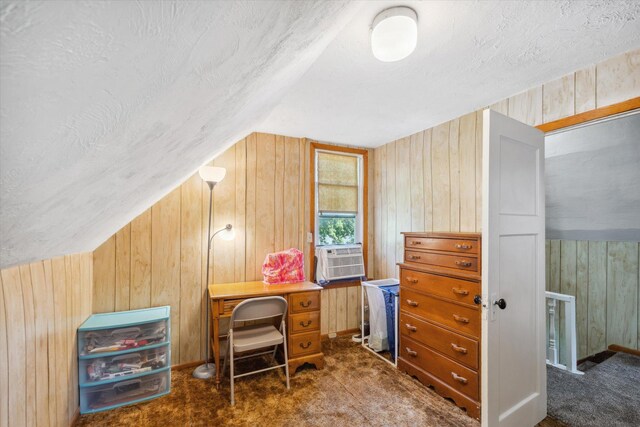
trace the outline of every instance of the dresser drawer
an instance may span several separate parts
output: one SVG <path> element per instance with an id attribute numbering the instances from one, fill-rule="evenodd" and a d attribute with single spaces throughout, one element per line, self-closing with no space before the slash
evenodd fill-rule
<path id="1" fill-rule="evenodd" d="M 463 255 L 452 255 L 437 253 L 406 250 L 405 253 L 405 262 L 424 264 L 462 270 L 467 271 L 478 272 L 478 261 L 476 257 L 467 257 Z"/>
<path id="2" fill-rule="evenodd" d="M 409 249 L 413 248 L 437 251 L 441 251 L 465 253 L 477 254 L 479 252 L 478 241 L 474 239 L 454 239 L 430 237 L 417 237 L 405 236 L 405 247 Z"/>
<path id="3" fill-rule="evenodd" d="M 289 313 L 299 313 L 303 312 L 316 311 L 320 309 L 320 291 L 314 291 L 312 292 L 303 292 L 290 294 L 289 309 Z"/>
<path id="4" fill-rule="evenodd" d="M 423 272 L 419 272 L 405 269 L 401 269 L 401 285 L 410 289 L 428 293 L 459 302 L 473 305 L 474 296 L 481 293 L 481 287 L 479 282 L 465 280 Z"/>
<path id="5" fill-rule="evenodd" d="M 481 329 L 480 313 L 479 309 L 469 307 L 414 292 L 401 286 L 400 296 L 401 302 L 401 310 L 413 316 L 419 316 L 427 320 L 432 321 L 477 338 L 479 338 Z"/>
<path id="6" fill-rule="evenodd" d="M 310 312 L 290 315 L 289 329 L 291 333 L 297 333 L 313 331 L 319 330 L 320 326 L 320 314 L 319 310 L 314 312 Z"/>
<path id="7" fill-rule="evenodd" d="M 290 350 L 289 358 L 294 358 L 301 355 L 318 353 L 321 351 L 320 344 L 320 332 L 314 332 L 292 335 L 289 337 L 290 343 L 289 342 Z"/>
<path id="8" fill-rule="evenodd" d="M 400 314 L 399 328 L 400 332 L 403 337 L 407 337 L 438 351 L 448 356 L 458 362 L 472 369 L 477 370 L 479 366 L 478 349 L 478 342 L 430 323 L 411 316 L 405 313 Z"/>
<path id="9" fill-rule="evenodd" d="M 403 337 L 400 353 L 400 357 L 412 364 L 428 372 L 448 385 L 475 400 L 479 400 L 479 376 L 476 372 L 459 364 L 412 340 Z"/>

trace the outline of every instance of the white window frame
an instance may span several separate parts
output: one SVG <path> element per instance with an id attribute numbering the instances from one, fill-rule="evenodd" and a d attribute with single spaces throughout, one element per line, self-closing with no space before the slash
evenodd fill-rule
<path id="1" fill-rule="evenodd" d="M 363 244 L 364 211 L 363 204 L 364 178 L 364 162 L 362 154 L 349 153 L 340 151 L 336 151 L 321 149 L 316 149 L 314 161 L 315 165 L 314 178 L 315 186 L 314 190 L 315 198 L 314 208 L 315 222 L 314 239 L 316 247 L 326 246 L 319 243 L 320 237 L 319 231 L 320 225 L 320 220 L 321 216 L 318 209 L 319 194 L 318 189 L 319 185 L 318 178 L 319 171 L 318 164 L 318 153 L 327 153 L 353 157 L 357 157 L 358 191 L 358 212 L 356 216 L 356 225 L 355 229 L 356 233 L 355 240 L 355 244 Z"/>

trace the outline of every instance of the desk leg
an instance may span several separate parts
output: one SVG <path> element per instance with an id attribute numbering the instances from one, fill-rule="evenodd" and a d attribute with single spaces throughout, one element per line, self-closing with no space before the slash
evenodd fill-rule
<path id="1" fill-rule="evenodd" d="M 220 362 L 220 348 L 219 337 L 220 333 L 219 320 L 219 316 L 214 316 L 213 321 L 213 346 L 215 369 L 215 384 L 217 389 L 219 389 L 221 381 Z"/>

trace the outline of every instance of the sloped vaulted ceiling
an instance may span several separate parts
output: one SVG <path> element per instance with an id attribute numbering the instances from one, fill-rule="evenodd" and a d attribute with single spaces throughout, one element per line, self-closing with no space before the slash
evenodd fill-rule
<path id="1" fill-rule="evenodd" d="M 49 1 L 35 2 L 13 1 L 1 3 L 0 122 L 0 267 L 4 267 L 63 254 L 91 250 L 193 172 L 199 165 L 248 133 L 266 117 L 290 86 L 304 73 L 360 6 L 349 2 L 189 1 Z"/>

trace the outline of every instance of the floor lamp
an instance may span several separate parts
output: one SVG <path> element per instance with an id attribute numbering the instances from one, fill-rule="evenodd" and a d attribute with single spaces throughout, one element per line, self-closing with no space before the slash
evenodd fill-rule
<path id="1" fill-rule="evenodd" d="M 225 233 L 220 236 L 226 240 L 233 240 L 233 234 L 232 225 L 228 224 L 224 227 L 211 234 L 212 218 L 212 196 L 214 186 L 224 178 L 226 173 L 226 169 L 221 167 L 204 166 L 199 169 L 199 174 L 204 181 L 208 184 L 210 192 L 209 202 L 208 239 L 206 272 L 207 302 L 206 325 L 206 335 L 205 339 L 206 351 L 206 358 L 205 363 L 197 367 L 193 373 L 193 377 L 201 379 L 207 379 L 215 376 L 215 364 L 209 362 L 210 358 L 209 328 L 210 318 L 210 300 L 208 292 L 209 278 L 210 256 L 212 242 L 214 237 L 223 232 Z"/>

